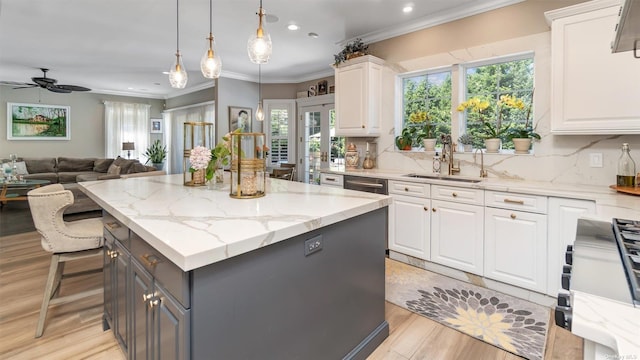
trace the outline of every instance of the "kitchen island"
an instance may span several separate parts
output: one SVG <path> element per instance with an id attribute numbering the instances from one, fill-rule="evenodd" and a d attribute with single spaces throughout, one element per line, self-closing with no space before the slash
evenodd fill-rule
<path id="1" fill-rule="evenodd" d="M 105 210 L 105 324 L 112 328 L 125 353 L 132 359 L 161 354 L 165 357 L 179 359 L 365 359 L 388 335 L 388 324 L 384 318 L 384 253 L 387 235 L 387 207 L 391 199 L 385 196 L 278 180 L 267 180 L 267 196 L 255 199 L 230 199 L 228 182 L 219 189 L 183 186 L 181 175 L 85 182 L 78 184 L 82 190 Z"/>

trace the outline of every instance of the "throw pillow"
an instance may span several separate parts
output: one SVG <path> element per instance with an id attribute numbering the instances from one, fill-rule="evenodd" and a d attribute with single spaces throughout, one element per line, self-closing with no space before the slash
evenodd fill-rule
<path id="1" fill-rule="evenodd" d="M 106 173 L 108 170 L 109 166 L 113 163 L 114 159 L 111 159 L 107 158 L 105 159 L 96 159 L 94 163 L 93 171 L 95 172 Z"/>
<path id="2" fill-rule="evenodd" d="M 26 165 L 24 161 L 20 161 L 22 162 L 17 162 L 15 163 L 17 172 L 17 175 L 26 175 L 30 174 L 28 173 Z M 8 165 L 11 166 L 11 164 Z"/>
<path id="3" fill-rule="evenodd" d="M 113 164 L 113 162 L 109 167 L 107 171 L 107 174 L 110 175 L 119 175 L 121 170 L 121 167 Z"/>

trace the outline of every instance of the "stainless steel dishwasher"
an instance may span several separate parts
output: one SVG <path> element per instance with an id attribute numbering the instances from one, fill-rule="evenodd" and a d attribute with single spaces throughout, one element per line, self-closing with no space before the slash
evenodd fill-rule
<path id="1" fill-rule="evenodd" d="M 359 176 L 345 175 L 344 178 L 344 189 L 355 190 L 373 193 L 380 194 L 388 195 L 388 187 L 387 180 L 378 178 L 366 177 Z"/>

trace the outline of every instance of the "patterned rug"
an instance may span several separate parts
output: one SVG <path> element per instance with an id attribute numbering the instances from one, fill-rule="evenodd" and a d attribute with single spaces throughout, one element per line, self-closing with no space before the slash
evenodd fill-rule
<path id="1" fill-rule="evenodd" d="M 485 288 L 480 287 L 431 272 L 393 260 L 386 259 L 386 300 L 421 315 L 522 357 L 533 360 L 543 359 L 550 310 L 542 306 Z"/>

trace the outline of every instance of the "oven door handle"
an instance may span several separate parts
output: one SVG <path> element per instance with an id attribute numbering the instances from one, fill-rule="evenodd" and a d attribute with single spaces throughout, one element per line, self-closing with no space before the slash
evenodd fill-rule
<path id="1" fill-rule="evenodd" d="M 364 187 L 373 188 L 383 188 L 384 186 L 383 184 L 375 183 L 360 182 L 360 181 L 347 180 L 346 183 L 352 185 L 356 185 Z"/>

